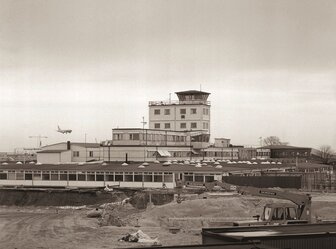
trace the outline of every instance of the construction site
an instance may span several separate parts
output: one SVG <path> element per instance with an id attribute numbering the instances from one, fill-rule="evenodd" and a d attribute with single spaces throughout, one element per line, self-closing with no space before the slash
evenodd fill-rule
<path id="1" fill-rule="evenodd" d="M 335 206 L 336 202 L 336 193 L 324 192 L 309 192 L 296 189 L 241 187 L 222 182 L 214 182 L 203 184 L 195 184 L 178 181 L 174 189 L 163 188 L 159 189 L 105 188 L 53 188 L 3 187 L 0 191 L 0 217 L 1 221 L 0 232 L 1 248 L 135 248 L 140 247 L 199 248 L 334 248 L 335 240 L 336 224 L 332 223 L 336 218 Z M 287 236 L 323 235 L 329 244 L 325 247 L 304 246 L 296 241 L 289 245 L 280 244 L 266 245 L 260 237 L 279 232 L 271 232 L 279 227 L 293 226 L 292 230 L 285 229 Z M 231 234 L 235 239 L 224 237 L 218 238 L 218 234 Z M 240 239 L 233 235 L 235 231 L 246 239 Z M 258 238 L 248 239 L 251 234 Z M 223 229 L 232 229 L 225 233 Z M 250 234 L 245 238 L 242 234 Z"/>

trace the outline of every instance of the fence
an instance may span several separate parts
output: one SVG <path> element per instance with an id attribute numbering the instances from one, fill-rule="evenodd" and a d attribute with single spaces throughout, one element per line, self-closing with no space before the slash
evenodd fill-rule
<path id="1" fill-rule="evenodd" d="M 300 189 L 302 185 L 302 175 L 280 175 L 282 176 L 274 175 L 267 175 L 263 176 L 227 176 L 223 177 L 223 181 L 230 184 L 242 186 L 251 186 L 261 188 L 270 188 L 274 187 L 287 188 L 291 188 Z"/>

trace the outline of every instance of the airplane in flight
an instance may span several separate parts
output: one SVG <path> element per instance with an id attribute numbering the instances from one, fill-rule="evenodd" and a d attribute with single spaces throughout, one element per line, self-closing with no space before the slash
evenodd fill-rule
<path id="1" fill-rule="evenodd" d="M 73 131 L 70 129 L 64 130 L 66 129 L 62 130 L 58 125 L 58 130 L 55 131 L 62 133 L 63 134 L 71 133 Z"/>

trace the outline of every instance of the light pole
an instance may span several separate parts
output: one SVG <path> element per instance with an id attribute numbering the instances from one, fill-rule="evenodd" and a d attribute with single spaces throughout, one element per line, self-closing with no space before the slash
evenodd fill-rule
<path id="1" fill-rule="evenodd" d="M 221 150 L 222 148 L 221 156 L 223 162 L 223 152 L 224 148 L 223 141 L 222 142 L 222 147 Z"/>
<path id="2" fill-rule="evenodd" d="M 142 122 L 141 122 L 143 126 L 143 135 L 144 151 L 144 163 L 146 160 L 146 153 L 147 137 L 147 133 L 146 136 L 146 140 L 145 137 L 145 125 L 148 123 L 144 121 L 144 117 L 142 117 Z"/>
<path id="3" fill-rule="evenodd" d="M 87 162 L 87 150 L 86 139 L 87 135 L 85 132 L 85 162 Z"/>
<path id="4" fill-rule="evenodd" d="M 192 159 L 192 143 L 193 139 L 190 134 L 190 162 Z"/>
<path id="5" fill-rule="evenodd" d="M 298 172 L 298 160 L 299 152 L 297 152 L 296 155 L 296 169 Z"/>

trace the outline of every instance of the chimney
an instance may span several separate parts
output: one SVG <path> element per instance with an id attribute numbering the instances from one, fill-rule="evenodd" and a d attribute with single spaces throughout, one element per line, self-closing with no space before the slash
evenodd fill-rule
<path id="1" fill-rule="evenodd" d="M 67 141 L 67 150 L 70 150 L 71 149 L 71 145 L 70 141 Z"/>

